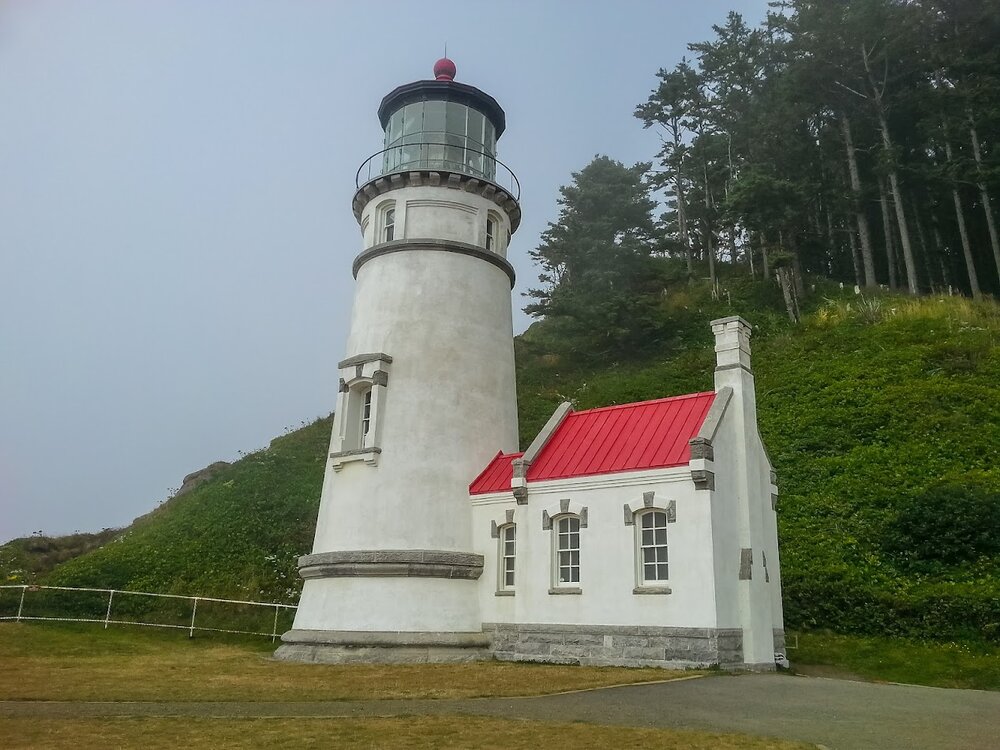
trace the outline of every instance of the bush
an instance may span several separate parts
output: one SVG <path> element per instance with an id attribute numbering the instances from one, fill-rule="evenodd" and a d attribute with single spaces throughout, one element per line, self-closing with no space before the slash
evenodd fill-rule
<path id="1" fill-rule="evenodd" d="M 887 527 L 888 535 L 886 545 L 904 564 L 916 569 L 957 565 L 1000 553 L 1000 495 L 980 485 L 946 482 L 932 487 L 903 504 L 896 517 Z"/>

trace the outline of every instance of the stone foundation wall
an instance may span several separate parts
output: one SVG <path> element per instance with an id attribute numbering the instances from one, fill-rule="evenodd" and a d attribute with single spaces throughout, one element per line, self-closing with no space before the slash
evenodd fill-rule
<path id="1" fill-rule="evenodd" d="M 742 630 L 639 626 L 606 626 L 586 625 L 483 623 L 484 634 L 491 636 L 493 653 L 498 660 L 524 661 L 601 666 L 650 666 L 672 668 L 703 667 L 715 665 L 731 669 L 743 667 Z"/>
<path id="2" fill-rule="evenodd" d="M 783 629 L 775 628 L 773 632 L 774 649 L 775 653 L 786 653 L 786 644 L 785 633 Z"/>

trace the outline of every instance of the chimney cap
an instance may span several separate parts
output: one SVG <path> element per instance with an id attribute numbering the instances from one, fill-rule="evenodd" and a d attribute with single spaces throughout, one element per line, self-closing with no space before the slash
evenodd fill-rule
<path id="1" fill-rule="evenodd" d="M 753 326 L 746 320 L 740 316 L 735 315 L 713 320 L 710 323 L 713 328 L 720 327 L 724 327 L 730 323 L 737 323 L 744 326 L 748 329 L 752 330 Z"/>

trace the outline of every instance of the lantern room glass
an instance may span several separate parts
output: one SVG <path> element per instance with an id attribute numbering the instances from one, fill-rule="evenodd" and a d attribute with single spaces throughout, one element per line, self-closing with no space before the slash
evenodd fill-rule
<path id="1" fill-rule="evenodd" d="M 492 180 L 496 177 L 496 138 L 493 123 L 478 110 L 456 102 L 432 100 L 408 104 L 396 111 L 390 116 L 385 132 L 385 152 L 383 158 L 383 174 L 416 170 L 440 170 L 463 173 Z"/>

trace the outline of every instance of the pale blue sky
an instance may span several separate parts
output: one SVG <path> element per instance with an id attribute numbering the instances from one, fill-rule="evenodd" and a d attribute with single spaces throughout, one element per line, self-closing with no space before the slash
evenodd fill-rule
<path id="1" fill-rule="evenodd" d="M 376 109 L 383 95 L 399 84 L 428 77 L 446 41 L 459 78 L 492 94 L 506 110 L 508 126 L 499 155 L 521 178 L 524 219 L 510 250 L 519 277 L 514 299 L 516 329 L 527 327 L 521 293 L 537 281 L 528 255 L 548 221 L 555 220 L 557 189 L 599 152 L 629 163 L 654 158 L 658 140 L 630 114 L 654 86 L 657 68 L 672 66 L 734 8 L 754 23 L 763 18 L 766 0 L 401 3 L 221 0 L 0 0 L 0 538 L 121 526 L 155 506 L 190 471 L 265 445 L 274 435 L 331 411 L 336 393 L 336 363 L 343 355 L 352 291 L 351 263 L 361 241 L 350 207 L 357 165 L 382 145 Z"/>

